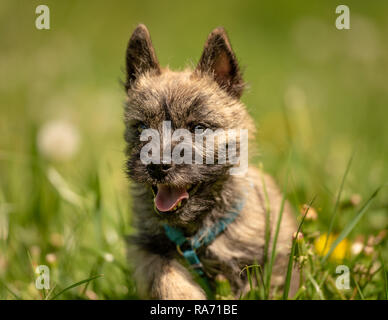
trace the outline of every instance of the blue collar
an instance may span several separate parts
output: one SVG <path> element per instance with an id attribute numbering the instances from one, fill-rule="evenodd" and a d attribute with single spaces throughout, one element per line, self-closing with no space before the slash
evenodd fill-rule
<path id="1" fill-rule="evenodd" d="M 203 265 L 201 263 L 197 255 L 196 250 L 203 246 L 206 246 L 213 242 L 217 236 L 225 230 L 229 224 L 233 222 L 242 210 L 245 204 L 245 196 L 244 199 L 238 202 L 231 211 L 227 212 L 227 214 L 216 222 L 210 227 L 202 227 L 194 236 L 186 238 L 180 229 L 172 227 L 167 224 L 163 224 L 166 235 L 170 240 L 176 244 L 177 250 L 185 259 L 189 264 L 200 276 L 204 275 Z"/>

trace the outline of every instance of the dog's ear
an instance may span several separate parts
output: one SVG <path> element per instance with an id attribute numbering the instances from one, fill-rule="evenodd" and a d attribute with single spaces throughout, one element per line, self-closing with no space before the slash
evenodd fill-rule
<path id="1" fill-rule="evenodd" d="M 126 53 L 126 66 L 127 78 L 125 86 L 126 90 L 130 88 L 139 76 L 140 75 L 146 72 L 150 72 L 156 75 L 160 74 L 160 67 L 151 40 L 149 32 L 145 25 L 139 24 L 134 31 L 129 41 Z"/>
<path id="2" fill-rule="evenodd" d="M 205 44 L 203 52 L 195 72 L 210 74 L 219 85 L 231 95 L 238 98 L 241 96 L 244 88 L 244 83 L 239 69 L 237 60 L 230 44 L 226 31 L 222 27 L 218 27 L 211 32 Z"/>

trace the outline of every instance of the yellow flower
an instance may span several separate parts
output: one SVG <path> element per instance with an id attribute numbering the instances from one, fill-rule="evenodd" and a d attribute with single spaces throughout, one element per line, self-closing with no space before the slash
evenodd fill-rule
<path id="1" fill-rule="evenodd" d="M 328 238 L 327 235 L 328 234 L 324 234 L 322 235 L 316 239 L 314 243 L 315 249 L 318 255 L 325 256 L 328 252 L 331 246 L 335 240 L 336 240 L 337 236 L 330 234 Z M 348 240 L 347 239 L 343 239 L 336 247 L 330 256 L 330 260 L 335 261 L 340 261 L 344 259 L 348 254 L 349 252 L 350 244 Z"/>

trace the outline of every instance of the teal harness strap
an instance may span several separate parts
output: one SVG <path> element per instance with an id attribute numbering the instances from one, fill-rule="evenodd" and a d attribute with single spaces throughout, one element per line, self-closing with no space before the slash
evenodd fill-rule
<path id="1" fill-rule="evenodd" d="M 164 224 L 164 228 L 167 236 L 170 240 L 176 244 L 178 252 L 181 253 L 188 263 L 196 270 L 198 274 L 202 276 L 203 274 L 202 267 L 199 259 L 197 255 L 194 250 L 195 250 L 191 245 L 190 239 L 186 238 L 181 230 L 177 228 L 174 228 L 166 224 Z M 186 241 L 190 246 L 190 248 L 182 252 L 180 248 Z"/>
<path id="2" fill-rule="evenodd" d="M 202 229 L 194 236 L 190 240 L 194 249 L 197 249 L 203 245 L 207 245 L 214 241 L 216 237 L 226 229 L 228 225 L 234 221 L 243 208 L 245 203 L 245 199 L 239 202 L 233 210 L 229 212 L 226 216 L 217 221 L 212 227 L 207 230 Z"/>
<path id="3" fill-rule="evenodd" d="M 189 238 L 186 238 L 180 229 L 172 227 L 164 223 L 164 227 L 166 235 L 170 240 L 176 244 L 178 252 L 182 254 L 182 255 L 189 264 L 196 272 L 199 276 L 204 276 L 204 272 L 203 267 L 197 255 L 196 250 L 203 246 L 206 246 L 213 242 L 217 236 L 225 230 L 229 224 L 233 222 L 242 210 L 245 204 L 245 196 L 244 199 L 238 203 L 235 207 L 222 218 L 217 221 L 209 228 L 202 228 L 193 236 Z M 183 244 L 187 244 L 188 248 L 186 249 L 182 249 Z"/>

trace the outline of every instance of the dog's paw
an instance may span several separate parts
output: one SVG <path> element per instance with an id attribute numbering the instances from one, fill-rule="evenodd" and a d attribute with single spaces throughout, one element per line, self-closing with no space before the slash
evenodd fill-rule
<path id="1" fill-rule="evenodd" d="M 152 290 L 152 295 L 158 299 L 173 300 L 205 300 L 206 296 L 204 292 L 200 286 L 192 279 L 190 274 L 178 263 L 174 261 L 174 262 L 164 268 L 164 269 L 158 280 L 153 283 Z"/>

